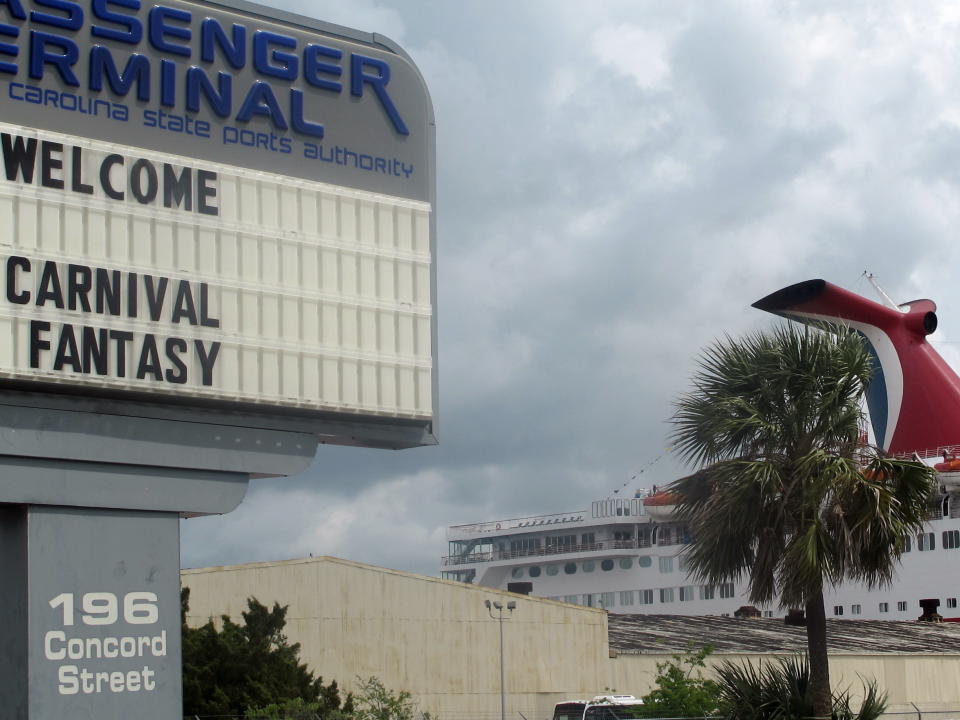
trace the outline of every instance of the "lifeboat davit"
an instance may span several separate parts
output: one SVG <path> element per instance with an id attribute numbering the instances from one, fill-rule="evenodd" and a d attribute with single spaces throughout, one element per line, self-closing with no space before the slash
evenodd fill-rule
<path id="1" fill-rule="evenodd" d="M 643 502 L 646 513 L 653 519 L 659 521 L 671 520 L 676 510 L 677 495 L 664 491 L 660 491 L 644 499 Z"/>

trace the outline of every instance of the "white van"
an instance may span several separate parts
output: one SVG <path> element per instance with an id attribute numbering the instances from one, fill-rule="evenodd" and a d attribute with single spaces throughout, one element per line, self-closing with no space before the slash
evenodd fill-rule
<path id="1" fill-rule="evenodd" d="M 643 703 L 641 699 L 631 695 L 602 695 L 589 700 L 573 700 L 556 703 L 552 720 L 635 720 L 642 717 L 639 711 L 642 707 Z"/>

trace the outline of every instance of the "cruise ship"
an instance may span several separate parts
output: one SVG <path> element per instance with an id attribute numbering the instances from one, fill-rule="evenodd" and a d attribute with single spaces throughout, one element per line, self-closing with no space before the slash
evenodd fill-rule
<path id="1" fill-rule="evenodd" d="M 754 307 L 802 322 L 834 322 L 864 334 L 878 367 L 866 399 L 876 444 L 891 454 L 920 458 L 939 469 L 940 491 L 930 499 L 928 520 L 923 532 L 906 540 L 896 578 L 889 587 L 872 589 L 851 582 L 826 590 L 825 604 L 828 617 L 912 621 L 934 609 L 945 620 L 960 621 L 960 460 L 960 379 L 925 340 L 937 325 L 934 302 L 922 299 L 897 306 L 881 292 L 887 304 L 876 303 L 821 280 L 811 280 L 784 288 L 755 303 Z M 707 615 L 759 614 L 769 617 L 784 611 L 776 606 L 753 608 L 748 601 L 746 582 L 704 585 L 688 575 L 683 548 L 691 541 L 689 530 L 676 518 L 670 495 L 654 488 L 636 490 L 634 497 L 611 497 L 591 502 L 588 509 L 454 526 L 447 529 L 448 553 L 442 558 L 441 577 L 624 613 Z"/>
<path id="2" fill-rule="evenodd" d="M 448 527 L 448 553 L 442 560 L 442 578 L 532 594 L 564 602 L 602 608 L 611 612 L 692 615 L 731 615 L 750 607 L 745 583 L 703 585 L 688 576 L 682 551 L 691 538 L 685 526 L 674 519 L 668 494 L 639 489 L 635 497 L 595 500 L 588 509 Z M 938 613 L 946 620 L 960 621 L 957 601 L 960 596 L 960 483 L 953 484 L 931 501 L 929 520 L 922 534 L 907 539 L 896 580 L 890 588 L 871 590 L 852 583 L 830 589 L 824 596 L 827 616 L 885 620 L 915 620 L 924 613 L 920 600 L 938 599 Z M 783 612 L 774 605 L 755 609 L 768 618 Z"/>

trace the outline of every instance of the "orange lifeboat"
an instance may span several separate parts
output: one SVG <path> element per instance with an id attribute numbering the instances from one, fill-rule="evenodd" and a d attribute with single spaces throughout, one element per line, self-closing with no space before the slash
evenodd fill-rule
<path id="1" fill-rule="evenodd" d="M 643 500 L 643 504 L 648 515 L 655 520 L 662 521 L 671 519 L 675 513 L 677 498 L 676 494 L 663 491 L 659 491 L 648 497 Z"/>
<path id="2" fill-rule="evenodd" d="M 862 475 L 869 480 L 876 480 L 881 481 L 885 480 L 885 473 L 882 471 L 877 471 L 871 468 L 867 468 L 862 470 Z"/>
<path id="3" fill-rule="evenodd" d="M 960 486 L 960 458 L 949 452 L 944 452 L 944 461 L 933 466 L 937 472 L 941 483 L 949 490 L 956 491 Z"/>

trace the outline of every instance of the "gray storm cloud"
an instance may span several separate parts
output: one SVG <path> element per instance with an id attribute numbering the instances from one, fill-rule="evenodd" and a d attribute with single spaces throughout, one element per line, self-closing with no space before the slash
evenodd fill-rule
<path id="1" fill-rule="evenodd" d="M 427 79 L 437 116 L 441 446 L 401 452 L 323 447 L 305 477 L 256 482 L 243 508 L 230 515 L 184 522 L 183 561 L 187 567 L 325 553 L 435 575 L 444 549 L 443 528 L 453 523 L 582 508 L 610 493 L 664 450 L 672 399 L 685 389 L 696 352 L 715 337 L 770 323 L 749 303 L 786 284 L 818 276 L 867 295 L 861 274 L 868 267 L 897 299 L 931 296 L 940 305 L 942 324 L 933 341 L 952 360 L 960 303 L 951 269 L 958 266 L 960 122 L 960 68 L 955 61 L 960 15 L 952 3 L 913 3 L 615 2 L 303 2 L 274 0 L 277 7 L 392 37 L 410 53 Z M 683 470 L 669 455 L 636 479 L 639 486 L 668 481 Z"/>

